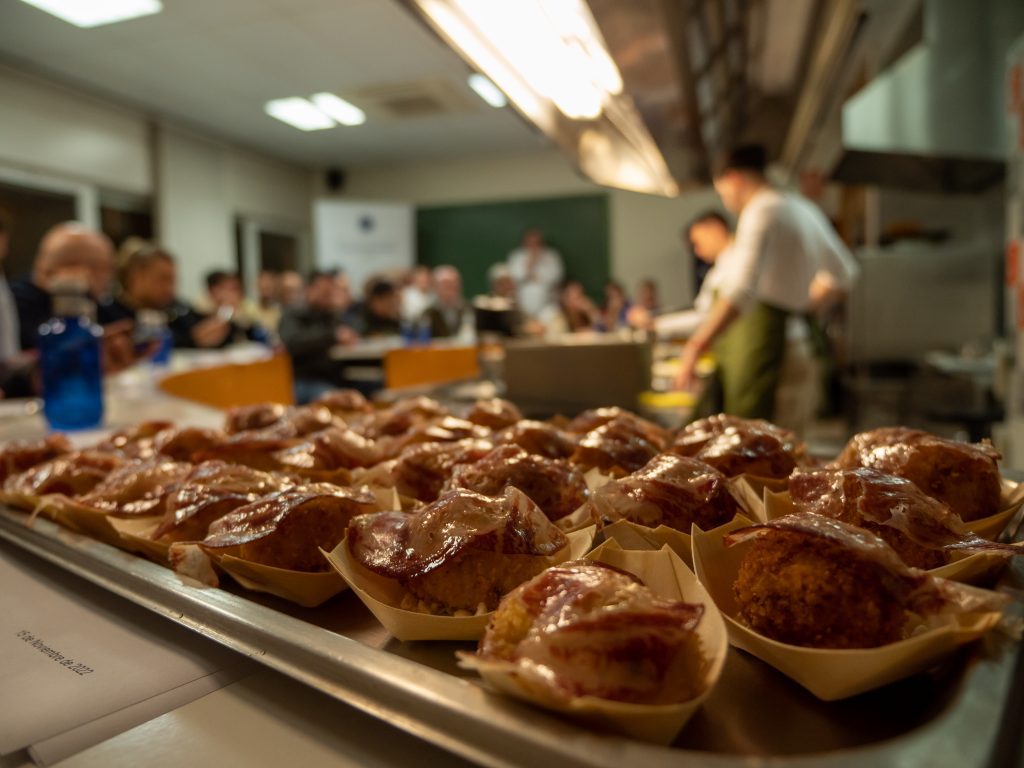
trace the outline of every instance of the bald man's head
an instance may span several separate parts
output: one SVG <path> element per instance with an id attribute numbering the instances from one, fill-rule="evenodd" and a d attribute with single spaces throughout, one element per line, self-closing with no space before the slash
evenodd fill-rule
<path id="1" fill-rule="evenodd" d="M 455 267 L 448 265 L 436 267 L 433 273 L 434 290 L 438 303 L 443 306 L 456 306 L 462 302 L 462 286 L 461 275 Z"/>
<path id="2" fill-rule="evenodd" d="M 93 295 L 98 298 L 107 293 L 113 275 L 114 265 L 114 246 L 107 236 L 76 222 L 65 222 L 50 229 L 41 240 L 33 267 L 32 281 L 47 291 L 55 279 L 74 275 L 86 280 Z"/>

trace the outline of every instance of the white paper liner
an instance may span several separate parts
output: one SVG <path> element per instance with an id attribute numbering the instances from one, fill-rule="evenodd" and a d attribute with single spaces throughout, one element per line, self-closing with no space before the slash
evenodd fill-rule
<path id="1" fill-rule="evenodd" d="M 4 492 L 0 492 L 0 502 L 29 513 L 31 520 L 38 516 L 44 517 L 76 532 L 82 532 L 66 511 L 72 501 L 62 494 L 51 494 L 41 495 Z"/>
<path id="2" fill-rule="evenodd" d="M 253 591 L 268 593 L 305 607 L 316 607 L 346 589 L 347 585 L 340 575 L 334 570 L 319 572 L 307 572 L 277 568 L 238 558 L 228 554 L 214 554 L 210 557 L 216 565 L 242 586 Z"/>
<path id="3" fill-rule="evenodd" d="M 816 649 L 782 643 L 758 634 L 740 622 L 732 588 L 745 550 L 752 542 L 741 543 L 728 549 L 723 546 L 723 538 L 728 532 L 752 524 L 738 517 L 730 524 L 706 533 L 695 528 L 692 533 L 694 563 L 697 576 L 715 601 L 725 620 L 731 644 L 759 658 L 803 686 L 820 699 L 829 701 L 847 698 L 907 677 L 928 668 L 960 646 L 974 641 L 998 624 L 1002 616 L 1001 612 L 978 612 L 951 617 L 949 623 L 901 641 L 870 649 Z"/>
<path id="4" fill-rule="evenodd" d="M 727 479 L 727 485 L 730 491 L 748 517 L 759 522 L 766 522 L 764 503 L 765 496 L 771 489 L 763 483 L 765 479 L 746 475 L 741 475 Z M 788 488 L 788 480 L 784 480 L 782 489 Z"/>
<path id="5" fill-rule="evenodd" d="M 326 558 L 383 626 L 397 639 L 403 641 L 428 640 L 455 640 L 462 641 L 477 640 L 481 637 L 493 611 L 473 616 L 460 617 L 435 615 L 399 608 L 404 592 L 398 581 L 385 578 L 369 571 L 353 561 L 349 553 L 347 542 L 343 540 L 331 553 L 321 550 Z M 596 528 L 592 527 L 567 534 L 568 545 L 548 559 L 551 565 L 581 557 L 591 548 Z"/>
<path id="6" fill-rule="evenodd" d="M 1001 490 L 1000 511 L 994 515 L 972 521 L 965 522 L 966 528 L 983 538 L 994 540 L 998 538 L 1024 502 L 1024 483 L 1016 483 L 1004 478 L 1001 482 Z"/>
<path id="7" fill-rule="evenodd" d="M 153 539 L 152 536 L 164 518 L 160 515 L 140 518 L 122 518 L 108 517 L 108 524 L 119 534 L 121 541 L 120 548 L 143 555 L 156 563 L 169 567 L 168 556 L 169 543 Z"/>
<path id="8" fill-rule="evenodd" d="M 690 533 L 684 533 L 668 526 L 660 525 L 654 529 L 631 521 L 621 520 L 604 527 L 600 532 L 604 540 L 615 540 L 623 550 L 658 550 L 667 545 L 692 570 L 692 539 Z"/>
<path id="9" fill-rule="evenodd" d="M 659 549 L 632 550 L 623 548 L 617 540 L 608 540 L 588 555 L 587 559 L 610 565 L 635 575 L 661 597 L 705 605 L 705 610 L 696 630 L 701 640 L 701 648 L 707 662 L 705 685 L 700 695 L 686 702 L 667 705 L 645 705 L 612 701 L 591 696 L 579 697 L 566 701 L 522 685 L 512 663 L 486 660 L 467 654 L 462 655 L 462 666 L 474 669 L 495 689 L 567 716 L 600 731 L 611 730 L 633 738 L 668 745 L 710 695 L 720 677 L 728 651 L 727 631 L 722 617 L 704 588 L 675 552 L 667 545 Z"/>

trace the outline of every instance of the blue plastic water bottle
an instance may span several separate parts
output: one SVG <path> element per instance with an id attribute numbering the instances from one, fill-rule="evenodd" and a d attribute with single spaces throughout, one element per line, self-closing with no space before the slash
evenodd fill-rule
<path id="1" fill-rule="evenodd" d="M 147 309 L 140 309 L 136 314 L 133 338 L 135 342 L 137 355 L 148 354 L 156 346 L 150 357 L 151 363 L 157 367 L 165 367 L 169 365 L 173 346 L 173 337 L 168 325 L 168 319 L 165 312 Z"/>
<path id="2" fill-rule="evenodd" d="M 101 425 L 103 417 L 103 402 L 101 352 L 102 329 L 94 322 L 95 304 L 88 296 L 85 282 L 69 280 L 52 285 L 54 316 L 39 328 L 39 349 L 45 416 L 52 429 L 59 430 L 73 430 L 93 428 Z"/>
<path id="3" fill-rule="evenodd" d="M 422 346 L 426 346 L 430 344 L 432 336 L 431 325 L 429 318 L 425 317 L 420 319 L 417 330 L 416 339 L 416 343 Z"/>

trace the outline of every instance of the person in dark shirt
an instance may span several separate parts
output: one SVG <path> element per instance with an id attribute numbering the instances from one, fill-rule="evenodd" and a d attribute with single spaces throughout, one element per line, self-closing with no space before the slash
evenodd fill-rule
<path id="1" fill-rule="evenodd" d="M 121 266 L 122 291 L 110 310 L 125 318 L 134 319 L 139 310 L 155 310 L 165 314 L 175 348 L 218 348 L 231 344 L 233 331 L 230 321 L 218 315 L 204 316 L 185 303 L 176 298 L 176 265 L 173 256 L 164 249 L 149 243 L 140 243 L 128 251 Z"/>
<path id="2" fill-rule="evenodd" d="M 22 350 L 33 350 L 37 348 L 38 328 L 53 316 L 53 306 L 49 288 L 56 280 L 68 277 L 84 279 L 89 284 L 90 294 L 97 304 L 97 322 L 104 326 L 121 319 L 109 302 L 109 290 L 113 272 L 114 250 L 111 241 L 103 234 L 92 230 L 77 222 L 64 222 L 50 229 L 40 242 L 29 278 L 11 283 L 10 290 L 16 305 L 19 322 L 19 343 Z"/>
<path id="3" fill-rule="evenodd" d="M 305 301 L 302 305 L 286 307 L 277 328 L 281 341 L 291 358 L 294 373 L 296 401 L 303 405 L 329 390 L 342 385 L 343 364 L 330 358 L 331 347 L 355 344 L 359 336 L 346 322 L 345 312 L 348 302 L 348 294 L 344 277 L 332 271 L 316 271 L 308 277 L 305 290 Z"/>
<path id="4" fill-rule="evenodd" d="M 429 324 L 432 338 L 444 338 L 458 336 L 464 324 L 473 329 L 472 310 L 466 303 L 463 296 L 461 275 L 454 266 L 438 266 L 434 271 L 433 278 L 435 298 L 431 305 L 425 310 L 423 317 Z"/>
<path id="5" fill-rule="evenodd" d="M 360 333 L 365 337 L 401 335 L 401 295 L 393 283 L 383 278 L 370 281 L 367 287 L 360 318 Z"/>

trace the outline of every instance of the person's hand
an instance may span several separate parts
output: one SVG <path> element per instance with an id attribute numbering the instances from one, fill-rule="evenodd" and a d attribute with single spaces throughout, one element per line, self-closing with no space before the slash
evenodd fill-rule
<path id="1" fill-rule="evenodd" d="M 358 343 L 360 336 L 352 328 L 343 325 L 336 328 L 335 336 L 337 343 L 344 346 L 351 346 Z"/>
<path id="2" fill-rule="evenodd" d="M 809 290 L 809 302 L 812 313 L 821 316 L 838 303 L 845 297 L 845 291 L 838 287 L 832 279 L 826 274 L 817 274 L 812 281 Z"/>
<path id="3" fill-rule="evenodd" d="M 686 344 L 683 349 L 680 358 L 679 369 L 673 382 L 674 388 L 678 390 L 691 391 L 696 381 L 696 368 L 701 352 L 694 344 Z"/>
<path id="4" fill-rule="evenodd" d="M 652 331 L 654 330 L 654 318 L 650 311 L 643 307 L 638 305 L 634 305 L 627 310 L 626 319 L 628 325 L 634 329 Z"/>
<path id="5" fill-rule="evenodd" d="M 191 330 L 191 336 L 194 343 L 200 348 L 209 348 L 218 346 L 224 342 L 230 331 L 230 323 L 218 316 L 212 316 L 197 323 Z"/>
<path id="6" fill-rule="evenodd" d="M 134 322 L 128 318 L 104 326 L 101 348 L 103 372 L 107 374 L 117 373 L 135 364 L 139 358 L 137 354 L 131 335 L 134 328 Z M 154 341 L 149 349 L 145 350 L 144 355 L 152 354 L 158 345 Z"/>

